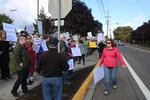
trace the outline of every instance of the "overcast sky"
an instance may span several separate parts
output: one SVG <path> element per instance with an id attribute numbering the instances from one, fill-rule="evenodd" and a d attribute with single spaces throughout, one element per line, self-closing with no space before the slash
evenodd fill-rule
<path id="1" fill-rule="evenodd" d="M 26 26 L 24 25 L 28 25 L 34 23 L 35 23 L 35 19 L 37 19 L 37 0 L 0 0 L 0 13 L 4 13 L 8 15 L 13 19 L 14 19 L 14 23 L 13 23 L 16 27 L 20 29 L 21 27 L 22 29 Z M 48 10 L 48 5 L 47 1 L 49 0 L 40 0 L 40 10 L 43 6 L 45 10 L 48 14 L 47 10 L 48 12 L 47 8 Z M 16 11 L 11 11 L 9 10 L 13 10 L 16 9 Z"/>

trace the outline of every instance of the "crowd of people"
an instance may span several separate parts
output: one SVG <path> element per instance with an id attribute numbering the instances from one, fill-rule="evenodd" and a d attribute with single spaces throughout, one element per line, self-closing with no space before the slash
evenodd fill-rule
<path id="1" fill-rule="evenodd" d="M 13 51 L 14 54 L 15 66 L 17 68 L 16 72 L 18 77 L 11 91 L 12 95 L 16 97 L 20 95 L 16 92 L 21 84 L 23 94 L 28 94 L 29 91 L 27 85 L 28 84 L 32 85 L 34 77 L 33 77 L 35 70 L 43 76 L 42 87 L 42 91 L 44 100 L 49 100 L 53 99 L 58 100 L 62 100 L 62 85 L 63 83 L 67 83 L 69 78 L 72 77 L 73 73 L 73 69 L 70 69 L 70 64 L 69 66 L 68 62 L 71 58 L 75 67 L 75 62 L 76 62 L 81 65 L 81 61 L 82 59 L 82 64 L 85 65 L 85 59 L 87 52 L 87 47 L 84 40 L 80 39 L 77 41 L 71 38 L 72 39 L 67 40 L 64 34 L 60 34 L 59 40 L 51 35 L 47 36 L 40 36 L 37 34 L 32 34 L 34 35 L 29 34 L 25 31 L 21 31 L 18 37 L 18 39 L 15 47 Z M 112 84 L 114 89 L 117 88 L 117 74 L 118 66 L 116 58 L 118 57 L 122 65 L 122 67 L 126 67 L 126 66 L 121 55 L 114 42 L 112 39 L 109 39 L 104 42 L 100 42 L 97 46 L 98 46 L 99 58 L 100 56 L 99 64 L 100 66 L 104 66 L 104 95 L 108 95 L 110 91 L 110 83 L 112 79 Z M 0 33 L 0 59 L 1 75 L 2 79 L 6 80 L 11 79 L 11 77 L 9 67 L 9 50 L 12 45 L 12 43 L 4 40 L 6 40 L 6 34 L 5 32 L 1 30 Z M 81 55 L 77 57 L 72 55 L 72 48 L 76 48 L 77 47 L 80 49 Z M 42 46 L 41 41 L 45 41 L 48 50 L 44 50 Z"/>
<path id="2" fill-rule="evenodd" d="M 32 34 L 34 35 L 29 34 L 25 31 L 21 31 L 19 35 L 13 51 L 14 57 L 14 66 L 15 66 L 17 70 L 16 70 L 18 78 L 15 83 L 11 92 L 13 96 L 18 97 L 19 95 L 17 91 L 20 85 L 22 86 L 22 90 L 24 94 L 28 93 L 28 90 L 27 85 L 32 85 L 34 77 L 34 73 L 37 69 L 37 72 L 42 72 L 43 77 L 63 77 L 62 79 L 64 84 L 69 83 L 68 79 L 73 76 L 73 69 L 69 70 L 68 63 L 68 62 L 71 58 L 73 61 L 74 67 L 75 65 L 75 61 L 81 62 L 81 58 L 83 61 L 83 65 L 85 65 L 85 56 L 87 52 L 87 48 L 85 44 L 83 44 L 83 40 L 75 41 L 75 40 L 71 38 L 72 39 L 67 40 L 64 34 L 61 34 L 59 40 L 52 36 L 53 35 L 45 36 L 40 36 L 37 34 Z M 9 69 L 9 50 L 12 45 L 13 44 L 7 41 L 6 40 L 6 35 L 5 31 L 1 31 L 0 34 L 0 59 L 1 73 L 2 79 L 8 80 L 12 78 L 11 77 Z M 81 53 L 81 57 L 77 56 L 79 57 L 73 56 L 71 48 L 76 48 L 76 47 L 80 48 Z M 49 71 L 51 72 L 44 72 L 48 70 L 43 71 L 42 67 L 43 65 L 45 70 L 46 66 L 54 66 L 47 71 L 51 70 Z M 44 49 L 41 43 L 43 41 L 45 41 L 48 49 L 46 52 Z M 46 73 L 50 73 L 50 75 L 45 75 Z M 45 85 L 42 85 L 45 90 Z M 45 94 L 46 89 L 45 91 L 44 89 L 43 92 Z M 49 54 L 52 52 L 52 55 Z M 44 61 L 44 62 L 41 61 L 45 60 Z M 61 68 L 62 70 L 59 69 Z"/>

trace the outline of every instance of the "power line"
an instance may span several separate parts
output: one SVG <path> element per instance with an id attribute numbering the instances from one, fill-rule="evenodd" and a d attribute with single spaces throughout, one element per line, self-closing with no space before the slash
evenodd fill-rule
<path id="1" fill-rule="evenodd" d="M 98 0 L 99 2 L 102 1 L 101 2 L 102 7 L 105 17 L 106 15 L 106 14 L 103 2 L 102 0 L 99 1 L 100 0 Z"/>

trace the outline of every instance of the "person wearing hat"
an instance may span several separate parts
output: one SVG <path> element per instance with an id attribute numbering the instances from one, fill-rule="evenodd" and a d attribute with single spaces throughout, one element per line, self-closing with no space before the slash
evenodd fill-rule
<path id="1" fill-rule="evenodd" d="M 42 84 L 42 89 L 44 100 L 53 100 L 51 99 L 58 100 L 62 100 L 62 76 L 63 72 L 64 72 L 68 71 L 69 67 L 68 63 L 67 62 L 67 58 L 62 54 L 57 52 L 57 47 L 58 41 L 57 39 L 52 37 L 50 40 L 48 40 L 46 44 L 48 48 L 48 51 L 43 53 L 40 58 L 38 63 L 37 70 L 39 73 L 42 72 L 43 79 Z"/>
<path id="2" fill-rule="evenodd" d="M 20 96 L 19 95 L 17 92 L 18 89 L 21 84 L 23 93 L 27 94 L 28 92 L 27 82 L 28 74 L 30 67 L 31 63 L 31 59 L 27 49 L 25 46 L 25 45 L 27 41 L 27 39 L 26 35 L 22 35 L 20 36 L 19 36 L 17 44 L 14 50 L 14 53 L 15 65 L 17 68 L 17 74 L 18 78 L 15 83 L 11 91 L 12 95 L 16 97 Z"/>

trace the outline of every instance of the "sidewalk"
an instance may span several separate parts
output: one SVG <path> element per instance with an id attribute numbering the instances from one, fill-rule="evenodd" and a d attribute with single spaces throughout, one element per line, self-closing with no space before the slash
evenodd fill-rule
<path id="1" fill-rule="evenodd" d="M 15 100 L 16 98 L 12 96 L 11 91 L 12 88 L 17 78 L 17 76 L 15 75 L 13 75 L 11 80 L 8 81 L 0 80 L 0 100 Z M 86 57 L 86 65 L 82 65 L 82 63 L 80 64 L 76 64 L 75 71 L 78 70 L 82 69 L 83 68 L 88 67 L 92 65 L 96 64 L 96 63 L 98 60 L 98 54 L 96 50 L 92 55 Z M 37 86 L 41 83 L 42 79 L 42 76 L 41 76 L 36 73 L 34 75 L 34 79 L 35 83 L 34 81 L 33 85 L 29 85 L 28 88 L 29 86 L 29 90 L 30 90 Z M 19 93 L 19 94 L 23 95 L 21 90 L 21 86 L 18 91 Z"/>
<path id="2" fill-rule="evenodd" d="M 94 84 L 92 81 L 91 86 L 90 85 L 89 89 L 84 99 L 85 100 L 146 100 L 143 94 L 135 82 L 133 78 L 130 74 L 128 70 L 129 69 L 119 68 L 118 73 L 118 88 L 116 89 L 112 89 L 110 90 L 110 94 L 108 96 L 104 96 L 103 93 L 103 89 L 104 91 L 103 86 L 104 88 L 103 84 L 103 80 L 101 80 L 98 84 L 94 85 Z"/>

